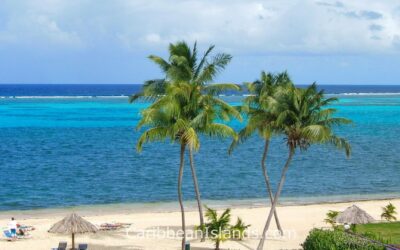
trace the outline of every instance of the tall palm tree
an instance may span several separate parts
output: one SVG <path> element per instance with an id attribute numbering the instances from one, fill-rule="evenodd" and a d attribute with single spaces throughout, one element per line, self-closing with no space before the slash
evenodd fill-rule
<path id="1" fill-rule="evenodd" d="M 253 133 L 258 132 L 258 134 L 264 141 L 264 148 L 261 159 L 261 167 L 267 191 L 271 205 L 273 202 L 273 192 L 271 187 L 270 180 L 266 166 L 266 163 L 270 140 L 273 134 L 280 132 L 278 128 L 274 125 L 278 115 L 276 108 L 278 104 L 274 96 L 283 89 L 294 88 L 290 78 L 286 72 L 275 74 L 267 73 L 263 71 L 259 80 L 245 84 L 248 90 L 251 95 L 245 98 L 243 102 L 242 111 L 247 115 L 248 119 L 247 125 L 239 133 L 238 140 L 234 140 L 230 146 L 229 153 L 240 143 L 241 143 L 248 139 Z M 276 225 L 282 235 L 283 233 L 277 213 L 275 210 L 274 214 Z"/>
<path id="2" fill-rule="evenodd" d="M 338 98 L 324 98 L 324 92 L 318 90 L 315 83 L 305 89 L 296 88 L 277 95 L 276 99 L 278 100 L 280 113 L 277 119 L 277 124 L 282 130 L 285 137 L 288 148 L 288 156 L 285 164 L 282 170 L 280 181 L 272 203 L 270 211 L 257 250 L 262 250 L 264 245 L 265 238 L 281 193 L 289 166 L 297 149 L 302 151 L 307 150 L 313 144 L 331 144 L 340 149 L 344 149 L 348 157 L 351 151 L 350 145 L 346 140 L 335 135 L 332 129 L 335 126 L 352 123 L 351 121 L 343 118 L 332 117 L 337 110 L 326 107 Z"/>
<path id="3" fill-rule="evenodd" d="M 204 221 L 200 194 L 194 161 L 193 152 L 199 149 L 200 145 L 198 135 L 199 133 L 214 137 L 235 137 L 236 134 L 233 129 L 226 125 L 221 123 L 217 123 L 216 120 L 222 120 L 226 121 L 233 117 L 241 119 L 240 113 L 224 101 L 215 96 L 222 91 L 230 90 L 239 90 L 239 86 L 232 84 L 209 84 L 219 71 L 225 68 L 231 57 L 226 54 L 218 54 L 209 59 L 209 56 L 214 47 L 211 45 L 199 62 L 197 58 L 197 45 L 195 44 L 192 51 L 185 42 L 181 42 L 174 44 L 170 44 L 169 50 L 170 54 L 168 61 L 156 56 L 149 56 L 151 60 L 158 64 L 165 74 L 165 78 L 148 81 L 145 84 L 142 92 L 132 96 L 130 101 L 134 101 L 140 98 L 147 98 L 155 101 L 148 109 L 152 111 L 142 113 L 143 117 L 139 127 L 143 125 L 152 127 L 156 127 L 158 123 L 153 123 L 153 118 L 150 114 L 160 112 L 165 116 L 173 120 L 168 121 L 167 126 L 175 126 L 179 120 L 179 126 L 183 125 L 185 130 L 188 130 L 195 141 L 191 143 L 178 139 L 185 133 L 181 131 L 171 137 L 173 140 L 177 140 L 185 147 L 181 148 L 183 155 L 188 148 L 191 169 L 198 207 L 201 227 L 204 227 Z M 142 134 L 145 135 L 140 144 L 152 139 L 148 135 Z M 165 139 L 167 136 L 160 137 L 156 135 L 155 139 Z M 180 170 L 183 169 L 183 158 L 181 164 Z M 184 215 L 181 220 L 184 228 Z M 180 210 L 184 213 L 183 204 Z M 181 175 L 178 180 L 182 180 Z M 184 125 L 182 121 L 186 121 Z"/>
<path id="4" fill-rule="evenodd" d="M 177 189 L 179 202 L 181 211 L 182 227 L 183 232 L 182 241 L 182 249 L 184 249 L 186 240 L 186 227 L 182 193 L 182 181 L 184 166 L 184 154 L 187 146 L 196 147 L 198 146 L 198 137 L 188 125 L 188 121 L 184 120 L 179 113 L 174 112 L 175 110 L 179 110 L 179 103 L 174 102 L 164 108 L 160 109 L 151 106 L 147 109 L 141 112 L 142 114 L 142 118 L 138 125 L 138 130 L 143 126 L 149 127 L 140 137 L 137 144 L 137 151 L 141 151 L 144 143 L 155 141 L 163 141 L 167 139 L 180 143 L 180 159 L 178 179 L 178 185 Z"/>
<path id="5" fill-rule="evenodd" d="M 165 95 L 157 100 L 148 108 L 142 112 L 142 118 L 138 125 L 138 129 L 145 127 L 147 128 L 138 140 L 137 146 L 137 150 L 141 151 L 144 143 L 148 142 L 169 140 L 180 143 L 180 163 L 178 179 L 178 196 L 182 217 L 182 226 L 183 232 L 182 249 L 186 241 L 186 230 L 184 210 L 182 194 L 181 190 L 184 165 L 184 154 L 186 149 L 189 148 L 189 152 L 199 149 L 200 143 L 198 133 L 207 133 L 211 136 L 225 137 L 229 136 L 234 137 L 236 135 L 233 129 L 224 124 L 212 122 L 218 117 L 229 117 L 231 109 L 224 110 L 225 106 L 212 96 L 204 95 L 200 97 L 192 97 L 197 94 L 197 87 L 188 83 L 180 82 L 168 86 Z M 191 102 L 195 102 L 199 107 L 197 115 L 194 119 L 188 119 L 187 111 L 186 107 L 190 106 Z"/>

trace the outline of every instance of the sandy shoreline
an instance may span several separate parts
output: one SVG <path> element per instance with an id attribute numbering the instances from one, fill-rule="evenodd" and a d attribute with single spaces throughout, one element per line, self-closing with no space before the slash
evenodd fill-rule
<path id="1" fill-rule="evenodd" d="M 59 241 L 70 241 L 70 236 L 64 235 L 54 235 L 46 232 L 51 226 L 69 212 L 77 211 L 88 220 L 97 225 L 107 222 L 114 222 L 133 223 L 129 231 L 123 230 L 93 234 L 77 235 L 77 242 L 87 242 L 92 249 L 128 249 L 179 249 L 179 239 L 173 238 L 164 238 L 161 233 L 165 233 L 167 229 L 171 232 L 180 228 L 180 213 L 174 209 L 174 203 L 170 203 L 172 209 L 163 211 L 164 208 L 135 211 L 135 207 L 113 206 L 112 209 L 105 206 L 86 207 L 80 210 L 75 208 L 4 212 L 0 212 L 0 228 L 6 227 L 9 218 L 14 215 L 19 223 L 36 227 L 31 239 L 19 240 L 15 242 L 7 242 L 3 238 L 0 242 L 0 249 L 12 250 L 21 249 L 50 249 L 57 245 Z M 268 249 L 299 249 L 309 230 L 315 227 L 327 227 L 323 221 L 328 210 L 343 210 L 352 204 L 356 204 L 369 213 L 376 219 L 380 219 L 381 207 L 391 202 L 397 207 L 400 207 L 400 199 L 384 199 L 365 201 L 342 202 L 302 205 L 281 205 L 278 209 L 283 229 L 287 231 L 284 237 L 273 237 L 267 241 Z M 236 217 L 240 216 L 246 223 L 251 224 L 251 231 L 255 234 L 261 231 L 267 215 L 268 206 L 232 206 L 232 223 L 236 222 Z M 229 241 L 222 244 L 223 249 L 254 249 L 258 241 L 254 239 L 247 239 L 241 242 Z M 186 217 L 188 229 L 192 229 L 198 222 L 198 215 L 190 204 Z M 209 241 L 202 243 L 195 239 L 191 241 L 192 249 L 213 249 L 213 243 Z M 155 236 L 150 229 L 155 229 L 159 230 L 159 235 Z M 221 200 L 219 209 L 223 207 Z M 157 207 L 154 203 L 152 208 Z"/>
<path id="2" fill-rule="evenodd" d="M 12 210 L 0 211 L 0 219 L 7 219 L 12 215 L 21 219 L 44 218 L 51 216 L 62 216 L 67 213 L 73 211 L 77 212 L 83 216 L 90 216 L 108 214 L 113 214 L 152 213 L 180 212 L 177 201 L 161 201 L 159 202 L 118 203 L 106 204 L 98 204 L 84 205 L 69 207 L 40 208 L 36 209 Z M 377 201 L 382 200 L 393 200 L 400 199 L 400 193 L 387 193 L 383 194 L 363 194 L 316 196 L 309 197 L 305 196 L 299 197 L 281 197 L 279 204 L 282 206 L 297 206 L 321 204 L 330 204 L 351 202 L 368 201 L 373 200 Z M 211 200 L 203 199 L 203 203 L 215 209 L 238 208 L 260 208 L 270 205 L 266 198 L 250 198 L 246 199 L 235 199 Z M 185 200 L 184 202 L 186 211 L 197 211 L 197 204 L 195 200 Z"/>

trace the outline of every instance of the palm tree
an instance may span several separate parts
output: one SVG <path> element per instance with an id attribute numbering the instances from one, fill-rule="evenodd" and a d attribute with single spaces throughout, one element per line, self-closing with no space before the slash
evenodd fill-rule
<path id="1" fill-rule="evenodd" d="M 233 129 L 223 123 L 216 123 L 216 119 L 226 121 L 233 117 L 241 119 L 240 113 L 224 101 L 216 97 L 216 94 L 229 89 L 238 90 L 239 86 L 232 84 L 208 84 L 226 65 L 230 61 L 231 57 L 225 54 L 218 54 L 209 61 L 208 57 L 215 46 L 210 46 L 200 61 L 197 60 L 197 44 L 192 51 L 184 41 L 176 44 L 169 44 L 170 56 L 168 61 L 156 56 L 148 57 L 161 67 L 166 75 L 164 79 L 151 80 L 146 82 L 141 93 L 134 95 L 130 98 L 131 102 L 143 97 L 155 101 L 146 111 L 142 113 L 143 117 L 137 128 L 144 126 L 156 129 L 161 124 L 168 133 L 162 130 L 163 134 L 153 137 L 145 132 L 139 140 L 138 145 L 142 145 L 145 141 L 162 140 L 168 137 L 181 144 L 181 164 L 178 181 L 178 191 L 182 214 L 184 214 L 181 193 L 181 187 L 184 152 L 188 149 L 191 169 L 199 212 L 200 224 L 204 226 L 202 207 L 193 155 L 193 151 L 197 151 L 200 146 L 198 133 L 214 137 L 235 137 L 236 134 Z M 158 117 L 160 113 L 164 120 L 160 122 Z M 182 215 L 182 224 L 184 229 L 184 215 Z M 169 126 L 174 129 L 171 132 Z"/>
<path id="2" fill-rule="evenodd" d="M 239 240 L 243 240 L 243 239 L 246 235 L 246 230 L 252 225 L 246 224 L 245 224 L 241 218 L 237 218 L 237 222 L 231 227 L 232 237 Z"/>
<path id="3" fill-rule="evenodd" d="M 178 185 L 177 189 L 179 202 L 181 211 L 182 227 L 183 232 L 182 241 L 182 249 L 184 249 L 186 241 L 186 229 L 184 209 L 182 195 L 182 181 L 184 166 L 184 154 L 187 146 L 194 147 L 198 147 L 198 140 L 197 136 L 189 126 L 187 121 L 182 118 L 179 113 L 175 113 L 174 110 L 179 110 L 179 103 L 175 102 L 164 108 L 160 109 L 151 106 L 151 107 L 141 112 L 142 114 L 142 118 L 138 125 L 138 130 L 143 126 L 149 127 L 140 137 L 137 144 L 137 151 L 141 151 L 144 143 L 155 141 L 163 141 L 167 139 L 178 142 L 180 145 L 180 159 L 178 179 Z"/>
<path id="4" fill-rule="evenodd" d="M 396 208 L 392 203 L 389 203 L 388 205 L 382 208 L 382 211 L 381 218 L 386 220 L 387 221 L 396 221 L 397 219 L 395 215 L 396 213 L 397 215 Z"/>
<path id="5" fill-rule="evenodd" d="M 336 218 L 339 214 L 339 212 L 338 211 L 330 210 L 329 211 L 326 215 L 326 219 L 324 219 L 324 222 L 332 226 L 332 228 L 336 228 Z"/>
<path id="6" fill-rule="evenodd" d="M 206 207 L 207 211 L 206 212 L 206 216 L 208 220 L 208 221 L 205 225 L 203 233 L 204 234 L 208 235 L 211 239 L 211 240 L 215 241 L 215 250 L 219 250 L 220 248 L 220 243 L 227 240 L 231 237 L 230 232 L 230 225 L 231 213 L 230 215 L 231 209 L 226 209 L 219 217 L 216 210 Z"/>
<path id="7" fill-rule="evenodd" d="M 273 96 L 282 89 L 292 88 L 293 85 L 287 73 L 285 72 L 278 74 L 268 74 L 263 71 L 261 74 L 260 80 L 250 83 L 245 84 L 248 90 L 251 95 L 245 98 L 243 102 L 242 110 L 248 117 L 248 121 L 246 127 L 239 132 L 238 140 L 234 140 L 230 147 L 229 152 L 230 154 L 239 143 L 243 143 L 247 139 L 255 132 L 265 141 L 263 153 L 261 159 L 261 167 L 264 179 L 271 204 L 273 203 L 273 194 L 266 166 L 266 161 L 271 137 L 275 133 L 279 132 L 279 128 L 274 125 L 278 115 L 275 108 L 278 104 Z M 276 210 L 275 210 L 274 214 L 277 227 L 281 234 L 283 233 Z"/>
<path id="8" fill-rule="evenodd" d="M 308 149 L 313 144 L 332 144 L 340 149 L 344 149 L 348 157 L 351 151 L 350 145 L 345 139 L 338 137 L 333 133 L 332 128 L 338 125 L 348 124 L 352 121 L 342 118 L 332 117 L 336 110 L 326 106 L 337 100 L 337 98 L 329 98 L 325 99 L 323 91 L 317 91 L 316 83 L 312 85 L 305 89 L 296 88 L 277 95 L 276 99 L 278 100 L 280 113 L 277 119 L 277 124 L 282 130 L 289 150 L 287 159 L 282 171 L 280 181 L 272 203 L 270 211 L 257 249 L 262 250 L 264 245 L 265 238 L 271 222 L 272 217 L 278 202 L 284 183 L 289 166 L 297 149 L 304 151 Z"/>

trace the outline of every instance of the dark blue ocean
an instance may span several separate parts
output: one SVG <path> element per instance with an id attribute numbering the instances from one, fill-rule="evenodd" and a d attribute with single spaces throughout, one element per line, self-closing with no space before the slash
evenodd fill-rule
<path id="1" fill-rule="evenodd" d="M 0 85 L 0 210 L 45 208 L 91 204 L 132 203 L 170 201 L 176 200 L 176 184 L 178 167 L 179 147 L 166 142 L 146 145 L 143 152 L 139 154 L 135 150 L 135 144 L 140 134 L 134 127 L 140 118 L 139 111 L 149 104 L 145 103 L 129 104 L 126 96 L 139 90 L 141 85 L 64 85 L 35 84 L 31 85 Z M 354 125 L 338 129 L 336 133 L 349 139 L 353 147 L 353 156 L 349 159 L 345 158 L 344 153 L 327 146 L 314 146 L 307 151 L 296 155 L 288 175 L 283 194 L 283 198 L 324 197 L 328 202 L 330 197 L 338 196 L 387 197 L 400 197 L 400 146 L 398 139 L 400 132 L 400 86 L 331 86 L 322 86 L 326 92 L 340 96 L 340 102 L 333 106 L 339 110 L 339 115 L 354 120 Z M 202 138 L 200 151 L 195 156 L 202 197 L 209 200 L 234 199 L 253 199 L 265 197 L 265 190 L 259 164 L 263 143 L 255 136 L 236 150 L 233 155 L 228 156 L 227 151 L 230 141 Z M 270 174 L 275 186 L 287 152 L 282 138 L 275 138 L 272 144 L 269 159 Z M 184 182 L 185 200 L 194 200 L 191 176 L 187 165 Z M 234 104 L 239 104 L 242 97 L 236 93 L 227 93 L 223 98 Z M 231 125 L 238 130 L 244 125 L 234 120 Z"/>

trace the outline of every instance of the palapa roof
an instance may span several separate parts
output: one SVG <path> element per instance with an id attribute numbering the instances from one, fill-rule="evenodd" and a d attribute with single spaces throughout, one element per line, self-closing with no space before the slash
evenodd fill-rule
<path id="1" fill-rule="evenodd" d="M 340 223 L 355 224 L 364 224 L 374 222 L 375 220 L 373 217 L 363 210 L 354 204 L 353 206 L 349 207 L 338 215 L 336 218 L 336 222 Z"/>
<path id="2" fill-rule="evenodd" d="M 60 221 L 55 224 L 50 228 L 48 232 L 53 233 L 60 233 L 65 234 L 80 233 L 95 232 L 98 230 L 96 226 L 74 213 L 72 213 Z"/>

